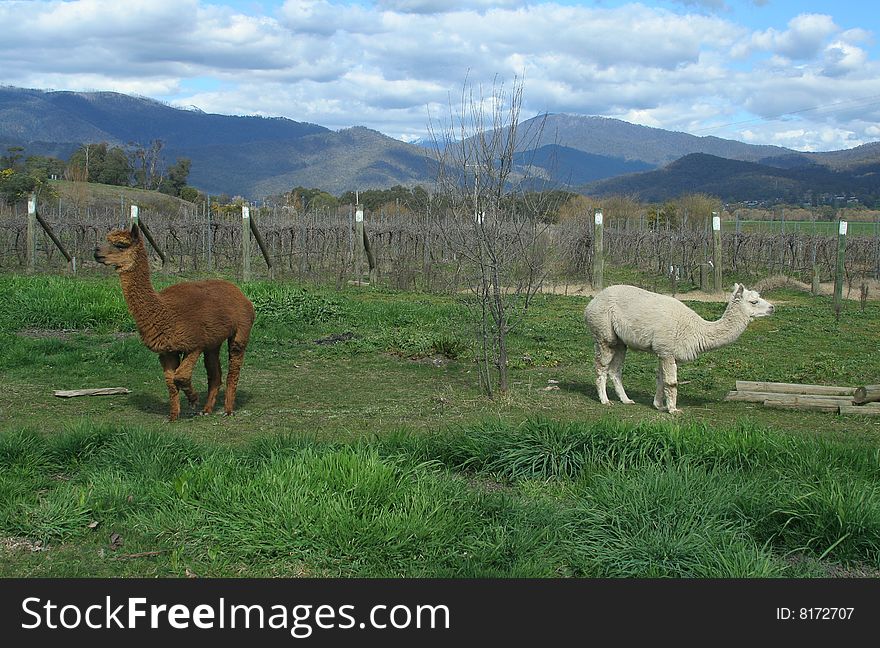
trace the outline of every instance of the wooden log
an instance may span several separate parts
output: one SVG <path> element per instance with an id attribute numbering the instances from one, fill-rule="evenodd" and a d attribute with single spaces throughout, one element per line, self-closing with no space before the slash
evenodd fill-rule
<path id="1" fill-rule="evenodd" d="M 823 401 L 807 401 L 794 399 L 788 400 L 777 399 L 775 400 L 768 400 L 764 401 L 763 405 L 769 408 L 802 410 L 826 412 L 838 413 L 841 404 L 829 400 Z"/>
<path id="2" fill-rule="evenodd" d="M 746 391 L 741 391 L 736 390 L 728 392 L 724 399 L 726 401 L 733 401 L 758 402 L 763 403 L 763 401 L 773 397 L 775 395 L 770 392 Z"/>
<path id="3" fill-rule="evenodd" d="M 876 416 L 880 416 L 880 403 L 870 403 L 863 405 L 849 405 L 841 404 L 839 407 L 839 413 L 842 415 L 853 415 Z"/>
<path id="4" fill-rule="evenodd" d="M 804 394 L 838 396 L 852 396 L 855 390 L 854 387 L 820 385 L 765 382 L 741 381 L 736 381 L 736 389 L 740 391 L 756 391 L 787 394 Z"/>
<path id="5" fill-rule="evenodd" d="M 97 388 L 73 390 L 54 390 L 54 396 L 65 398 L 81 396 L 107 395 L 118 394 L 127 394 L 131 392 L 128 388 L 116 387 L 112 388 Z"/>
<path id="6" fill-rule="evenodd" d="M 779 393 L 760 391 L 732 391 L 727 394 L 724 400 L 729 401 L 762 402 L 769 400 L 776 400 L 811 399 L 817 401 L 825 401 L 837 403 L 851 404 L 851 397 L 847 396 L 812 394 Z"/>
<path id="7" fill-rule="evenodd" d="M 867 403 L 872 403 L 880 401 L 880 385 L 865 385 L 857 388 L 854 393 L 852 402 L 857 405 L 861 405 Z"/>

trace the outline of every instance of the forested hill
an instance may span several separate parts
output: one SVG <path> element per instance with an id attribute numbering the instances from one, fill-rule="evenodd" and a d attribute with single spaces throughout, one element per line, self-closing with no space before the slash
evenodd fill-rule
<path id="1" fill-rule="evenodd" d="M 600 195 L 626 194 L 648 201 L 665 201 L 687 193 L 706 193 L 728 201 L 780 201 L 799 204 L 808 196 L 856 197 L 862 204 L 873 205 L 880 201 L 880 159 L 838 170 L 816 163 L 808 162 L 789 167 L 781 167 L 728 159 L 705 154 L 690 154 L 658 170 L 618 177 L 588 184 L 581 187 L 584 192 Z"/>

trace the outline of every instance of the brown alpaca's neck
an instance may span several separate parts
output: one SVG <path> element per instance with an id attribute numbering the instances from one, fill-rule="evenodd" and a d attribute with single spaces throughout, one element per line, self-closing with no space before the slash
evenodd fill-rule
<path id="1" fill-rule="evenodd" d="M 150 277 L 149 262 L 145 251 L 142 246 L 136 253 L 135 263 L 130 267 L 119 271 L 122 290 L 126 303 L 144 342 L 150 348 L 162 346 L 162 338 L 169 329 L 171 322 L 171 317 L 153 287 Z"/>

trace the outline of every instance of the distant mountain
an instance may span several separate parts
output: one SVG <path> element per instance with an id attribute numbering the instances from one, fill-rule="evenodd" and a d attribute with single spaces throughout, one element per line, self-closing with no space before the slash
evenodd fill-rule
<path id="1" fill-rule="evenodd" d="M 209 114 L 199 111 L 174 108 L 150 99 L 109 92 L 80 93 L 74 92 L 32 90 L 0 86 L 0 139 L 5 140 L 81 143 L 105 141 L 114 144 L 133 142 L 147 144 L 152 139 L 161 138 L 169 145 L 182 148 L 212 144 L 229 145 L 266 140 L 291 142 L 309 134 L 329 132 L 325 127 L 281 118 L 244 117 Z"/>
<path id="2" fill-rule="evenodd" d="M 516 153 L 514 163 L 521 168 L 531 166 L 533 175 L 540 169 L 540 177 L 554 179 L 562 186 L 571 187 L 606 178 L 653 169 L 654 166 L 644 162 L 588 153 L 574 148 L 554 144 L 541 146 L 536 149 Z"/>
<path id="3" fill-rule="evenodd" d="M 706 193 L 731 202 L 752 200 L 800 203 L 806 195 L 855 196 L 863 203 L 873 204 L 880 199 L 880 159 L 844 170 L 836 170 L 814 162 L 783 167 L 728 159 L 705 154 L 690 154 L 658 170 L 607 179 L 582 186 L 581 191 L 595 195 L 630 195 L 649 202 L 661 202 L 689 193 Z"/>
<path id="4" fill-rule="evenodd" d="M 563 114 L 552 114 L 533 118 L 519 125 L 520 147 L 533 148 L 537 146 L 559 144 L 588 153 L 628 161 L 637 161 L 657 168 L 691 153 L 703 153 L 736 160 L 757 161 L 767 157 L 797 154 L 793 150 L 775 146 L 755 145 L 710 136 L 700 137 L 684 133 L 637 125 L 612 118 Z"/>
<path id="5" fill-rule="evenodd" d="M 329 131 L 308 135 L 297 140 L 294 144 L 269 141 L 256 141 L 233 147 L 202 147 L 190 149 L 193 159 L 204 159 L 205 170 L 203 177 L 210 186 L 236 187 L 235 175 L 246 168 L 250 178 L 247 195 L 264 196 L 286 192 L 297 186 L 322 189 L 336 196 L 353 189 L 385 188 L 397 185 L 409 186 L 430 184 L 436 176 L 433 165 L 425 151 L 363 127 L 356 127 L 335 132 Z"/>
<path id="6" fill-rule="evenodd" d="M 189 183 L 208 193 L 238 194 L 251 198 L 289 190 L 297 185 L 316 187 L 338 194 L 351 189 L 429 183 L 434 179 L 424 150 L 362 127 L 335 132 L 318 125 L 279 118 L 219 115 L 170 107 L 154 100 L 107 92 L 86 93 L 45 91 L 0 87 L 0 146 L 25 145 L 27 154 L 52 155 L 65 158 L 85 142 L 106 142 L 112 145 L 144 144 L 159 138 L 165 143 L 164 156 L 169 165 L 179 156 L 192 159 Z"/>
<path id="7" fill-rule="evenodd" d="M 351 189 L 386 188 L 395 185 L 432 185 L 437 176 L 433 141 L 408 144 L 360 126 L 335 132 L 322 126 L 280 118 L 219 115 L 170 107 L 154 100 L 109 92 L 79 93 L 0 87 L 0 147 L 24 145 L 26 154 L 52 155 L 66 159 L 83 143 L 107 142 L 112 145 L 143 144 L 161 138 L 167 165 L 180 156 L 192 159 L 189 183 L 203 191 L 257 198 L 287 191 L 299 185 L 339 195 Z M 610 118 L 557 114 L 536 117 L 518 125 L 517 180 L 528 165 L 544 186 L 593 193 L 635 193 L 650 201 L 698 191 L 729 199 L 763 200 L 798 197 L 805 191 L 872 196 L 879 193 L 880 141 L 840 152 L 802 153 L 781 147 L 752 145 L 710 136 L 704 137 L 636 125 Z"/>
<path id="8" fill-rule="evenodd" d="M 849 149 L 835 151 L 815 153 L 804 153 L 803 155 L 816 162 L 834 169 L 857 169 L 880 161 L 880 142 L 872 142 Z"/>

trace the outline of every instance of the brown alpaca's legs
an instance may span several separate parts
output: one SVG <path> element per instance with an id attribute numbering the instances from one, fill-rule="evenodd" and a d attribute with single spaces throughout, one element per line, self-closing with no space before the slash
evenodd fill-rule
<path id="1" fill-rule="evenodd" d="M 233 415 L 237 384 L 249 336 L 250 329 L 243 331 L 238 331 L 234 337 L 228 340 L 229 369 L 228 367 L 224 407 L 225 415 Z"/>
<path id="2" fill-rule="evenodd" d="M 175 421 L 178 417 L 180 412 L 179 391 L 174 379 L 175 373 L 180 363 L 180 355 L 177 353 L 162 353 L 159 357 L 169 394 L 170 408 L 169 421 Z"/>
<path id="3" fill-rule="evenodd" d="M 184 354 L 183 358 L 179 366 L 174 373 L 174 382 L 176 386 L 183 390 L 186 395 L 191 407 L 196 408 L 198 401 L 198 393 L 193 389 L 192 382 L 192 374 L 201 352 L 200 350 L 195 350 Z"/>
<path id="4" fill-rule="evenodd" d="M 217 347 L 206 349 L 204 360 L 208 378 L 208 389 L 207 400 L 203 410 L 203 414 L 210 414 L 213 410 L 220 387 L 222 383 L 222 370 L 219 356 L 220 348 Z"/>

